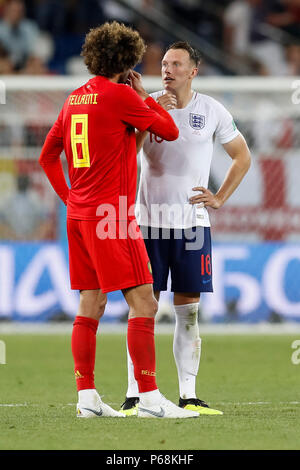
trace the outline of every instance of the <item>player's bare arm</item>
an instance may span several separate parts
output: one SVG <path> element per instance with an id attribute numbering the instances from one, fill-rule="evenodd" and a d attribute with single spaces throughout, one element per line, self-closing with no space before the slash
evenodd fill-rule
<path id="1" fill-rule="evenodd" d="M 202 187 L 197 187 L 193 188 L 193 191 L 197 191 L 201 193 L 190 198 L 189 202 L 192 204 L 199 204 L 200 207 L 207 206 L 216 209 L 221 208 L 239 185 L 249 168 L 251 163 L 251 158 L 249 149 L 243 136 L 239 135 L 229 143 L 222 145 L 227 153 L 232 159 L 232 163 L 228 171 L 222 184 L 216 194 L 214 194 L 206 188 Z"/>

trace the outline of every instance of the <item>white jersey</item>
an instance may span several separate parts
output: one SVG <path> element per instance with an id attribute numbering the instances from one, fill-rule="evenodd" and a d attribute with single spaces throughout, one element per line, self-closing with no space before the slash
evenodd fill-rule
<path id="1" fill-rule="evenodd" d="M 169 111 L 179 130 L 179 136 L 177 140 L 170 142 L 162 139 L 150 133 L 146 137 L 141 155 L 141 170 L 140 181 L 136 204 L 136 217 L 139 225 L 168 228 L 187 228 L 197 226 L 210 226 L 209 216 L 205 207 L 199 208 L 189 203 L 189 198 L 199 193 L 191 189 L 200 186 L 207 188 L 213 151 L 213 145 L 215 137 L 222 144 L 228 143 L 239 134 L 231 115 L 221 103 L 211 97 L 193 91 L 192 99 L 184 109 L 173 109 Z M 150 94 L 155 100 L 166 92 L 160 91 Z"/>

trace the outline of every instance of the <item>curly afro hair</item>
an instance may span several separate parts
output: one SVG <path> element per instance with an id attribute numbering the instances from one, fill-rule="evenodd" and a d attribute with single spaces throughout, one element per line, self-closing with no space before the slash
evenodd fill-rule
<path id="1" fill-rule="evenodd" d="M 146 49 L 145 44 L 139 33 L 121 23 L 115 21 L 111 22 L 107 22 L 98 27 L 91 29 L 86 36 L 81 55 L 84 57 L 84 61 L 88 69 L 91 74 L 104 76 L 110 78 L 117 74 L 125 72 L 133 68 L 141 61 Z"/>

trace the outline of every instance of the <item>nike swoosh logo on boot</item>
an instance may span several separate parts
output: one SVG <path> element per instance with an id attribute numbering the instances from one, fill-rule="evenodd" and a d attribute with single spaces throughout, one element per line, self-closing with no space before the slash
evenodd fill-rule
<path id="1" fill-rule="evenodd" d="M 161 407 L 159 412 L 151 411 L 153 410 L 146 409 L 139 407 L 139 410 L 142 411 L 146 412 L 156 417 L 157 417 L 161 418 L 165 416 L 165 413 L 162 407 Z"/>
<path id="2" fill-rule="evenodd" d="M 93 413 L 98 416 L 102 416 L 103 412 L 100 408 L 100 411 L 98 411 L 88 408 L 81 408 L 84 409 Z"/>

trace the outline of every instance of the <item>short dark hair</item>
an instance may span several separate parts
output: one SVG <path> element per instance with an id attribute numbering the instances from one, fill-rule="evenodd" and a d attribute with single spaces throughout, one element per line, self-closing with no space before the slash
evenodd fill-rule
<path id="1" fill-rule="evenodd" d="M 111 22 L 107 22 L 98 27 L 91 29 L 85 39 L 81 54 L 91 74 L 96 75 L 101 75 L 110 78 L 117 74 L 122 73 L 133 68 L 141 61 L 146 49 L 145 43 L 138 32 L 123 24 L 115 21 Z"/>
<path id="2" fill-rule="evenodd" d="M 188 42 L 184 41 L 177 41 L 168 47 L 166 52 L 171 49 L 182 49 L 187 51 L 189 55 L 191 61 L 193 61 L 197 68 L 199 65 L 201 60 L 201 56 L 198 50 L 194 49 Z"/>

